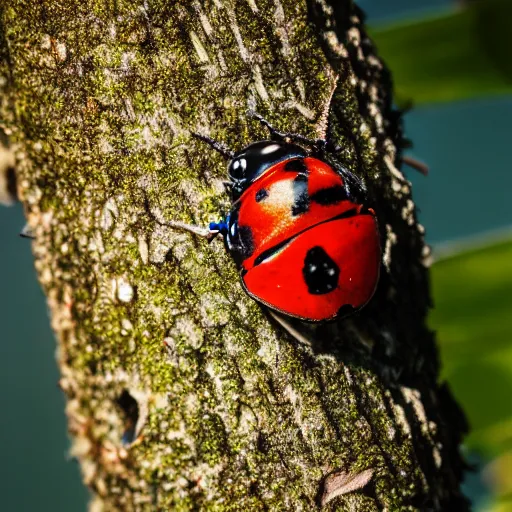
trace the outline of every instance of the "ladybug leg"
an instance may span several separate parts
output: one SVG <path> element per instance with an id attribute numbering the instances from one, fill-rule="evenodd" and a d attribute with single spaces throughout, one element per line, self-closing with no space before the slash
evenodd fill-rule
<path id="1" fill-rule="evenodd" d="M 217 223 L 213 222 L 210 223 L 208 228 L 189 224 L 178 221 L 172 221 L 162 222 L 155 218 L 154 220 L 160 225 L 191 233 L 199 237 L 204 238 L 209 242 L 213 241 L 219 234 L 225 236 L 227 233 L 227 225 L 225 221 L 221 221 Z"/>
<path id="2" fill-rule="evenodd" d="M 410 167 L 411 167 L 418 171 L 425 176 L 427 176 L 429 172 L 429 168 L 428 165 L 423 162 L 420 161 L 408 156 L 403 156 L 402 158 L 402 162 Z"/>
<path id="3" fill-rule="evenodd" d="M 188 232 L 200 237 L 204 238 L 210 242 L 217 237 L 220 232 L 222 234 L 227 233 L 227 226 L 225 222 L 215 223 L 210 223 L 209 228 L 189 224 L 179 221 L 161 221 L 158 217 L 152 210 L 149 204 L 149 201 L 146 195 L 145 200 L 145 209 L 150 216 L 158 225 L 172 228 L 178 230 Z"/>
<path id="4" fill-rule="evenodd" d="M 203 227 L 185 223 L 178 221 L 170 221 L 162 222 L 155 218 L 155 222 L 159 225 L 172 228 L 178 230 L 191 233 L 199 237 L 207 239 L 209 241 L 213 240 L 219 233 L 219 231 L 212 230 Z"/>
<path id="5" fill-rule="evenodd" d="M 267 309 L 268 314 L 283 328 L 294 338 L 300 343 L 306 345 L 311 346 L 311 341 L 302 334 L 296 329 L 292 325 L 287 319 L 281 315 L 269 309 Z"/>
<path id="6" fill-rule="evenodd" d="M 218 222 L 210 222 L 209 227 L 209 234 L 210 238 L 208 238 L 209 241 L 213 240 L 218 234 L 222 235 L 225 240 L 227 236 L 229 227 L 226 220 L 222 220 Z"/>
<path id="7" fill-rule="evenodd" d="M 363 180 L 348 170 L 338 163 L 336 163 L 336 169 L 340 174 L 344 180 L 345 186 L 349 195 L 352 195 L 351 192 L 354 191 L 356 192 L 356 198 L 365 200 L 367 194 L 367 190 Z"/>

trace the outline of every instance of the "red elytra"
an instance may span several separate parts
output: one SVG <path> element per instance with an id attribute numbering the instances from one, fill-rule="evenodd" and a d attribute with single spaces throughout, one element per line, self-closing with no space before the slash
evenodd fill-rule
<path id="1" fill-rule="evenodd" d="M 374 217 L 370 215 L 360 216 L 329 221 L 309 229 L 293 239 L 287 247 L 274 258 L 249 270 L 242 278 L 246 290 L 251 296 L 272 308 L 291 316 L 314 321 L 334 319 L 347 305 L 356 310 L 365 305 L 374 293 L 379 273 L 379 264 L 380 253 Z M 331 291 L 313 294 L 304 277 L 304 267 L 308 252 L 315 248 L 321 248 L 337 266 L 340 272 L 333 275 L 337 277 L 336 285 Z"/>
<path id="2" fill-rule="evenodd" d="M 359 309 L 369 301 L 375 291 L 379 275 L 381 255 L 379 235 L 375 213 L 354 201 L 347 191 L 342 175 L 325 161 L 309 156 L 299 146 L 263 141 L 249 146 L 232 158 L 229 168 L 231 181 L 239 185 L 231 213 L 225 226 L 220 232 L 224 235 L 227 247 L 239 265 L 244 288 L 250 296 L 269 307 L 286 315 L 310 321 L 324 321 L 333 319 L 341 312 Z M 277 164 L 272 162 L 268 148 L 276 144 Z M 234 177 L 237 167 L 244 167 L 245 172 Z M 242 160 L 246 163 L 233 168 L 234 163 Z"/>

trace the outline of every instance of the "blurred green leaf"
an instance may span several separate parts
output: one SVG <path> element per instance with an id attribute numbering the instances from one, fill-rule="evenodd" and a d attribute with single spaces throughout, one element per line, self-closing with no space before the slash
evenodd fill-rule
<path id="1" fill-rule="evenodd" d="M 512 93 L 512 2 L 508 0 L 487 0 L 473 3 L 450 14 L 434 18 L 416 21 L 371 31 L 380 53 L 392 71 L 396 89 L 398 104 L 440 102 L 481 96 Z"/>
<path id="2" fill-rule="evenodd" d="M 494 455 L 512 447 L 512 240 L 485 248 L 460 254 L 437 262 L 432 269 L 432 282 L 435 307 L 430 317 L 431 326 L 438 331 L 443 365 L 443 376 L 448 379 L 468 415 L 472 428 L 468 443 L 471 447 L 483 449 L 485 455 Z"/>
<path id="3" fill-rule="evenodd" d="M 472 451 L 476 451 L 486 460 L 492 461 L 485 472 L 499 498 L 496 510 L 505 511 L 512 503 L 512 393 L 512 241 L 508 240 L 485 248 L 462 253 L 437 262 L 432 268 L 432 283 L 435 306 L 430 317 L 430 324 L 437 331 L 440 344 L 443 367 L 442 376 L 449 382 L 456 397 L 466 413 L 472 430 L 464 443 Z"/>

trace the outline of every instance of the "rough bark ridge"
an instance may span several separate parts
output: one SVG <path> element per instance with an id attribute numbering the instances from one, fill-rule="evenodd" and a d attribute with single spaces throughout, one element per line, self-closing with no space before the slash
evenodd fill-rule
<path id="1" fill-rule="evenodd" d="M 466 423 L 445 386 L 437 384 L 438 365 L 433 336 L 424 323 L 429 305 L 427 252 L 406 179 L 399 170 L 401 137 L 399 115 L 392 109 L 390 77 L 364 32 L 360 11 L 347 0 L 239 0 L 40 2 L 13 0 L 0 8 L 1 121 L 17 155 L 18 189 L 36 238 L 33 244 L 36 265 L 59 341 L 59 360 L 75 457 L 79 457 L 85 482 L 95 491 L 94 506 L 108 510 L 410 510 L 451 510 L 467 508 L 459 489 L 463 464 L 457 449 Z M 281 128 L 312 136 L 337 74 L 339 79 L 331 113 L 337 140 L 345 148 L 340 160 L 367 182 L 371 206 L 378 212 L 384 252 L 381 280 L 375 297 L 362 312 L 327 328 L 299 327 L 315 341 L 306 347 L 283 333 L 241 289 L 236 270 L 219 241 L 209 246 L 194 237 L 159 226 L 148 212 L 148 206 L 162 217 L 202 224 L 229 208 L 221 183 L 226 167 L 220 156 L 189 136 L 191 131 L 209 134 L 236 149 L 266 133 L 244 113 L 251 106 Z"/>

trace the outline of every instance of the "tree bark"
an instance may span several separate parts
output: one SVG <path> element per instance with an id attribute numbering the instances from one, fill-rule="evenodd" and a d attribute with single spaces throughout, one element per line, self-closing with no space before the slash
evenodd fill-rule
<path id="1" fill-rule="evenodd" d="M 40 282 L 46 294 L 59 344 L 58 356 L 74 455 L 80 460 L 84 482 L 94 491 L 93 510 L 465 510 L 468 505 L 459 488 L 464 466 L 458 447 L 467 424 L 445 385 L 438 383 L 438 358 L 433 335 L 425 323 L 429 306 L 428 255 L 407 180 L 399 169 L 403 143 L 400 113 L 393 109 L 391 77 L 365 32 L 360 11 L 347 0 L 263 0 L 59 2 L 11 0 L 0 8 L 0 112 L 2 127 L 16 155 L 19 193 L 34 235 L 33 249 Z M 207 243 L 156 223 L 154 216 L 202 225 L 230 208 L 221 184 L 227 172 L 220 156 L 189 134 L 199 131 L 238 149 L 267 135 L 245 112 L 252 107 L 282 130 L 312 135 L 339 76 L 330 114 L 343 165 L 366 180 L 370 204 L 377 212 L 383 247 L 382 273 L 377 291 L 369 305 L 353 316 L 325 326 L 295 325 L 312 343 L 302 344 L 280 329 L 241 289 L 236 269 L 220 242 Z"/>

